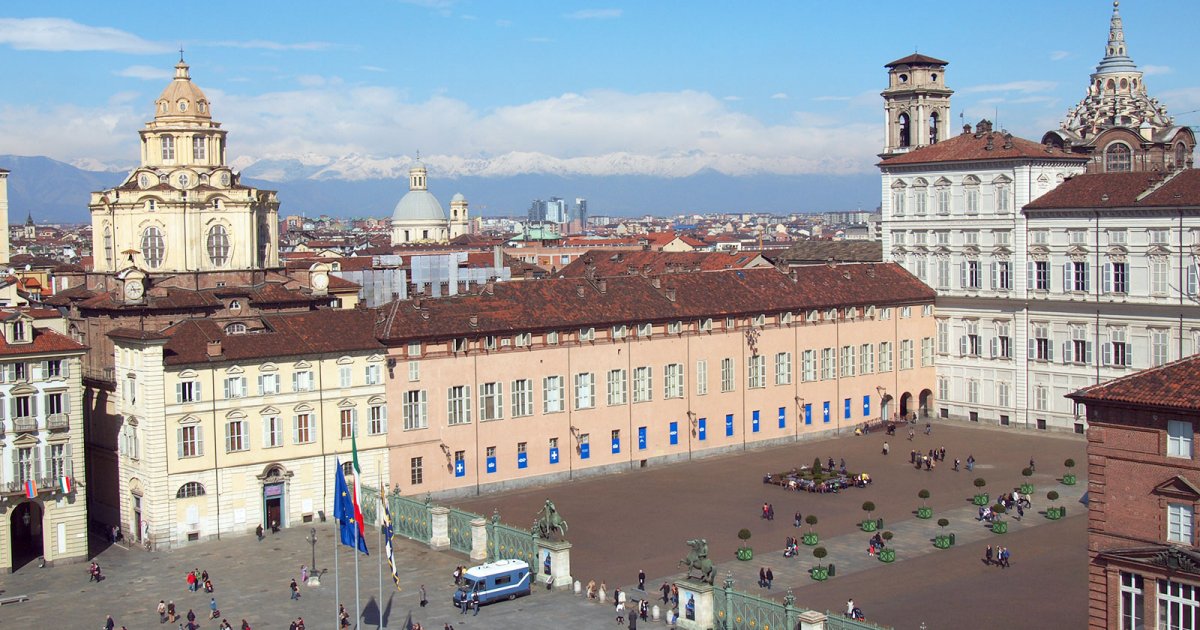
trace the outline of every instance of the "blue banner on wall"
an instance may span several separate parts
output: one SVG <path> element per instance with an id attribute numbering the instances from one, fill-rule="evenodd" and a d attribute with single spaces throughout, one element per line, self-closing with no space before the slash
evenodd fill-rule
<path id="1" fill-rule="evenodd" d="M 612 443 L 611 450 L 612 454 L 619 454 L 621 449 L 620 442 L 620 437 L 612 437 Z"/>
<path id="2" fill-rule="evenodd" d="M 555 464 L 559 463 L 559 447 L 551 447 L 549 454 L 549 460 L 550 464 Z"/>
<path id="3" fill-rule="evenodd" d="M 590 443 L 582 443 L 580 446 L 580 459 L 590 459 Z"/>
<path id="4" fill-rule="evenodd" d="M 871 414 L 871 397 L 868 395 L 863 395 L 863 416 L 868 418 Z"/>
<path id="5" fill-rule="evenodd" d="M 527 453 L 523 452 L 518 453 L 517 460 L 517 464 L 519 469 L 527 468 L 528 462 L 528 458 Z"/>
<path id="6" fill-rule="evenodd" d="M 455 477 L 465 477 L 465 460 L 456 460 L 454 465 Z"/>
<path id="7" fill-rule="evenodd" d="M 752 412 L 752 432 L 756 433 L 759 432 L 760 426 L 760 413 L 757 409 Z"/>
<path id="8" fill-rule="evenodd" d="M 647 427 L 639 427 L 638 432 L 638 446 L 639 450 L 645 450 L 647 447 Z"/>
<path id="9" fill-rule="evenodd" d="M 733 420 L 733 414 L 727 414 L 725 420 L 725 436 L 730 437 L 734 435 Z"/>
<path id="10" fill-rule="evenodd" d="M 831 401 L 824 401 L 823 406 L 823 423 L 829 423 L 831 419 Z"/>
<path id="11" fill-rule="evenodd" d="M 786 407 L 778 407 L 778 428 L 782 429 L 786 428 Z"/>
<path id="12" fill-rule="evenodd" d="M 804 421 L 806 425 L 812 425 L 812 404 L 807 402 L 804 406 Z"/>
<path id="13" fill-rule="evenodd" d="M 671 422 L 669 425 L 669 445 L 678 445 L 678 422 Z"/>
<path id="14" fill-rule="evenodd" d="M 852 406 L 850 397 L 849 398 L 844 399 L 844 419 L 850 419 L 852 414 L 851 413 L 851 408 Z"/>
<path id="15" fill-rule="evenodd" d="M 496 473 L 497 468 L 497 461 L 495 456 L 490 456 L 486 458 L 486 470 L 488 474 Z"/>
<path id="16" fill-rule="evenodd" d="M 706 428 L 707 422 L 706 418 L 700 418 L 698 421 L 698 439 L 702 441 L 706 440 Z"/>

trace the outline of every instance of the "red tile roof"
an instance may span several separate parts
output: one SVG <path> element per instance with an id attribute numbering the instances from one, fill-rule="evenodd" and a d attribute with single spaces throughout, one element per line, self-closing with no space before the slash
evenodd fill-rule
<path id="1" fill-rule="evenodd" d="M 1200 354 L 1192 356 L 1154 368 L 1148 369 L 1100 384 L 1081 389 L 1068 395 L 1070 399 L 1090 405 L 1094 403 L 1143 406 L 1189 410 L 1193 411 L 1200 410 Z"/>
<path id="2" fill-rule="evenodd" d="M 1025 210 L 1115 208 L 1200 206 L 1200 170 L 1185 169 L 1168 174 L 1152 172 L 1106 173 L 1077 175 L 1066 180 L 1060 185 L 1025 206 Z"/>
<path id="3" fill-rule="evenodd" d="M 53 330 L 34 327 L 32 343 L 22 344 L 10 344 L 3 335 L 0 335 L 0 356 L 11 356 L 50 353 L 83 353 L 87 348 L 68 337 Z"/>
<path id="4" fill-rule="evenodd" d="M 932 64 L 946 66 L 949 62 L 917 53 L 915 53 L 886 64 L 885 67 L 890 68 L 901 65 L 926 64 Z"/>
<path id="5" fill-rule="evenodd" d="M 1036 142 L 1016 137 L 1010 138 L 999 132 L 988 132 L 983 134 L 963 133 L 938 143 L 888 158 L 877 164 L 883 168 L 901 165 L 992 160 L 1035 159 L 1048 159 L 1076 161 L 1082 163 L 1088 161 L 1090 158 L 1051 148 Z"/>
<path id="6" fill-rule="evenodd" d="M 633 251 L 621 250 L 614 251 L 590 250 L 558 271 L 557 277 L 572 278 L 583 278 L 588 272 L 589 267 L 594 268 L 596 277 L 610 277 L 646 273 L 652 275 L 677 272 L 710 271 L 745 268 L 757 262 L 764 262 L 757 252 L 670 252 L 637 250 Z"/>

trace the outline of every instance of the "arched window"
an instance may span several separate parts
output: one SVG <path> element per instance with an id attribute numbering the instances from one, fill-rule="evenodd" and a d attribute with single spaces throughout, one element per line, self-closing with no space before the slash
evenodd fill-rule
<path id="1" fill-rule="evenodd" d="M 245 324 L 241 322 L 235 322 L 227 325 L 224 330 L 226 334 L 234 335 L 237 334 L 243 334 L 247 332 L 247 328 Z"/>
<path id="2" fill-rule="evenodd" d="M 179 487 L 176 498 L 180 499 L 204 496 L 206 493 L 204 486 L 198 482 L 188 482 Z"/>
<path id="3" fill-rule="evenodd" d="M 207 237 L 207 251 L 210 262 L 213 266 L 220 267 L 225 265 L 228 261 L 229 257 L 230 245 L 227 231 L 223 225 L 215 225 L 209 229 Z"/>
<path id="4" fill-rule="evenodd" d="M 108 269 L 112 270 L 114 266 L 114 246 L 111 226 L 105 226 L 103 234 L 103 247 L 105 259 Z"/>
<path id="5" fill-rule="evenodd" d="M 939 115 L 935 112 L 930 115 L 929 124 L 929 144 L 936 144 L 938 140 L 939 122 Z"/>
<path id="6" fill-rule="evenodd" d="M 164 260 L 165 244 L 162 232 L 158 227 L 152 226 L 145 229 L 143 233 L 141 247 L 144 259 L 148 267 L 153 268 L 159 268 Z"/>
<path id="7" fill-rule="evenodd" d="M 906 147 L 910 146 L 910 120 L 907 113 L 901 113 L 897 120 L 899 136 L 898 139 L 898 147 Z"/>
<path id="8" fill-rule="evenodd" d="M 1185 168 L 1188 155 L 1187 148 L 1184 143 L 1180 143 L 1175 146 L 1175 163 L 1174 167 L 1177 169 Z"/>
<path id="9" fill-rule="evenodd" d="M 1127 172 L 1131 171 L 1131 151 L 1127 144 L 1120 143 L 1113 143 L 1108 146 L 1105 151 L 1105 172 Z"/>

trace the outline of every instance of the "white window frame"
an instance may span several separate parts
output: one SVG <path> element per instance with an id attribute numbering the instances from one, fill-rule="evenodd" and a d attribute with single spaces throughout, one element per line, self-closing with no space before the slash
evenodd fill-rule
<path id="1" fill-rule="evenodd" d="M 1192 422 L 1180 420 L 1167 420 L 1167 456 L 1172 457 L 1189 459 L 1193 458 L 1193 444 L 1194 428 Z"/>
<path id="2" fill-rule="evenodd" d="M 532 416 L 534 413 L 534 398 L 533 383 L 532 379 L 519 379 L 512 381 L 511 386 L 512 393 L 511 397 L 513 418 Z"/>
<path id="3" fill-rule="evenodd" d="M 1167 510 L 1167 541 L 1181 543 L 1189 545 L 1193 544 L 1194 538 L 1194 509 L 1191 504 L 1179 503 L 1168 503 Z"/>
<path id="4" fill-rule="evenodd" d="M 725 358 L 721 360 L 721 389 L 722 393 L 735 391 L 735 376 L 733 362 L 733 358 Z"/>
<path id="5" fill-rule="evenodd" d="M 453 426 L 471 423 L 471 389 L 469 385 L 450 386 L 447 390 L 447 419 L 448 425 Z"/>
<path id="6" fill-rule="evenodd" d="M 404 431 L 423 429 L 428 428 L 427 407 L 427 392 L 423 390 L 408 390 L 403 393 L 402 404 Z"/>
<path id="7" fill-rule="evenodd" d="M 628 398 L 628 379 L 626 369 L 614 369 L 607 372 L 607 404 L 610 406 L 622 405 L 627 404 Z"/>
<path id="8" fill-rule="evenodd" d="M 761 355 L 751 355 L 747 361 L 748 367 L 747 371 L 748 385 L 748 389 L 756 389 L 766 387 L 765 370 L 765 357 Z"/>
<path id="9" fill-rule="evenodd" d="M 701 360 L 696 361 L 696 395 L 706 395 L 708 392 L 708 379 L 707 360 Z"/>
<path id="10" fill-rule="evenodd" d="M 576 374 L 574 380 L 574 408 L 578 410 L 581 409 L 590 409 L 595 407 L 595 374 L 590 372 Z"/>
<path id="11" fill-rule="evenodd" d="M 684 386 L 685 372 L 683 364 L 673 363 L 664 366 L 664 398 L 669 399 L 684 398 Z"/>
<path id="12" fill-rule="evenodd" d="M 547 376 L 543 378 L 543 413 L 547 414 L 563 412 L 565 410 L 564 391 L 564 378 L 561 376 Z"/>
<path id="13" fill-rule="evenodd" d="M 648 366 L 634 368 L 633 373 L 633 403 L 648 402 L 652 400 L 652 368 Z"/>
<path id="14" fill-rule="evenodd" d="M 498 420 L 503 419 L 504 404 L 503 383 L 499 381 L 480 383 L 478 387 L 479 401 L 478 415 L 480 422 Z"/>
<path id="15" fill-rule="evenodd" d="M 780 352 L 775 355 L 775 385 L 790 385 L 792 382 L 792 354 L 789 352 Z"/>

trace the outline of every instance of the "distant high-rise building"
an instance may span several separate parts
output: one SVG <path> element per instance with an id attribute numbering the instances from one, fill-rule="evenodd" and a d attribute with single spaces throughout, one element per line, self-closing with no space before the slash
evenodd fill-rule
<path id="1" fill-rule="evenodd" d="M 546 202 L 536 198 L 531 204 L 528 213 L 528 220 L 531 222 L 542 222 L 546 220 Z"/>
<path id="2" fill-rule="evenodd" d="M 584 198 L 576 198 L 575 203 L 575 218 L 579 221 L 580 225 L 586 225 L 588 220 L 587 200 Z"/>
<path id="3" fill-rule="evenodd" d="M 566 201 L 561 198 L 556 197 L 552 197 L 546 204 L 546 210 L 545 221 L 558 224 L 563 224 L 568 222 L 568 207 Z"/>

